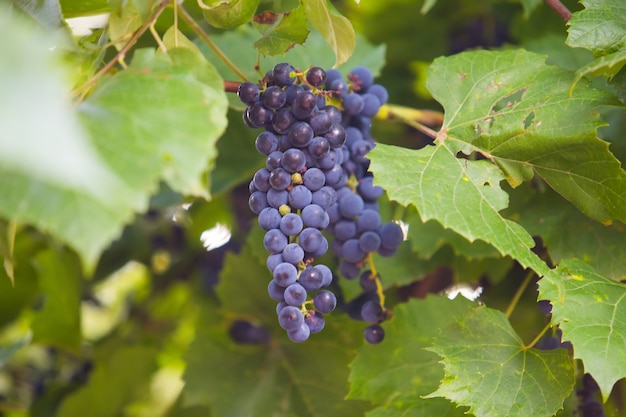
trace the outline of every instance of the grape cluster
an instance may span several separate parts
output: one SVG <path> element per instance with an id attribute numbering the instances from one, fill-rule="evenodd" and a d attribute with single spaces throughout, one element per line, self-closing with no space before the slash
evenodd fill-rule
<path id="1" fill-rule="evenodd" d="M 328 266 L 313 262 L 328 251 L 329 243 L 324 232 L 333 236 L 332 253 L 341 259 L 339 270 L 344 277 L 351 279 L 357 277 L 372 251 L 388 256 L 395 252 L 403 238 L 402 229 L 395 223 L 382 224 L 376 200 L 383 192 L 381 188 L 373 185 L 372 176 L 368 171 L 369 161 L 365 156 L 375 145 L 370 133 L 371 119 L 388 99 L 386 90 L 373 82 L 373 76 L 366 68 L 360 67 L 353 70 L 345 83 L 338 71 L 312 67 L 301 73 L 286 63 L 280 63 L 268 72 L 260 84 L 245 82 L 238 89 L 238 96 L 247 107 L 242 117 L 249 127 L 264 129 L 255 140 L 256 150 L 265 156 L 267 165 L 256 172 L 250 184 L 249 207 L 258 217 L 259 226 L 265 230 L 264 246 L 269 253 L 266 264 L 273 277 L 268 286 L 268 294 L 279 303 L 276 308 L 279 323 L 293 342 L 301 342 L 324 328 L 324 314 L 333 311 L 337 304 L 336 295 L 327 289 L 334 277 Z M 385 334 L 379 324 L 386 316 L 381 300 L 372 300 L 362 306 L 362 319 L 372 323 L 365 331 L 365 339 L 371 343 L 379 343 Z M 377 276 L 369 270 L 361 274 L 363 287 L 370 291 L 380 291 Z"/>

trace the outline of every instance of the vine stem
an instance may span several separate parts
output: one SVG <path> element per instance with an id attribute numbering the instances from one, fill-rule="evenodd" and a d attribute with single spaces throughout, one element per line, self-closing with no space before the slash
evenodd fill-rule
<path id="1" fill-rule="evenodd" d="M 403 106 L 389 104 L 382 107 L 377 118 L 388 120 L 397 119 L 425 134 L 434 139 L 437 137 L 437 132 L 434 130 L 426 126 L 426 124 L 440 126 L 443 124 L 443 114 L 440 112 L 429 110 L 419 110 Z"/>
<path id="2" fill-rule="evenodd" d="M 375 266 L 375 265 L 372 253 L 369 253 L 367 259 L 368 264 L 371 271 L 372 277 L 375 280 L 377 297 L 379 297 L 379 303 L 384 312 L 385 310 L 385 296 L 380 277 Z"/>
<path id="3" fill-rule="evenodd" d="M 547 330 L 551 328 L 551 326 L 549 322 L 542 330 L 529 344 L 524 346 L 524 349 L 529 349 L 535 346 L 541 339 L 547 331 Z"/>
<path id="4" fill-rule="evenodd" d="M 100 77 L 111 69 L 119 61 L 123 61 L 126 54 L 143 34 L 150 28 L 169 4 L 172 0 L 162 0 L 149 18 L 134 32 L 128 41 L 109 62 L 88 80 L 80 87 L 72 92 L 72 96 L 82 91 L 95 83 Z"/>
<path id="5" fill-rule="evenodd" d="M 248 81 L 248 77 L 233 63 L 209 37 L 188 13 L 181 3 L 177 7 L 179 14 L 187 24 L 189 24 L 196 33 L 213 51 L 232 71 L 244 81 Z"/>
<path id="6" fill-rule="evenodd" d="M 572 14 L 570 10 L 559 0 L 545 0 L 545 3 L 550 7 L 566 22 L 570 20 L 572 16 Z"/>
<path id="7" fill-rule="evenodd" d="M 519 300 L 529 284 L 531 280 L 534 275 L 534 271 L 530 270 L 527 274 L 524 279 L 522 283 L 518 288 L 505 313 L 506 317 L 509 318 L 519 301 Z"/>

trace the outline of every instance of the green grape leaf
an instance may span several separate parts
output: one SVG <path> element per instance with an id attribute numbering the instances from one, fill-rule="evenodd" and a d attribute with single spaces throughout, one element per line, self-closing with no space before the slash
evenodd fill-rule
<path id="1" fill-rule="evenodd" d="M 518 224 L 502 217 L 499 212 L 508 205 L 508 195 L 499 187 L 503 177 L 499 169 L 488 161 L 470 161 L 457 158 L 456 154 L 460 151 L 456 142 L 446 141 L 444 145 L 431 146 L 418 150 L 413 150 L 389 145 L 379 144 L 370 152 L 371 162 L 370 168 L 376 178 L 375 183 L 386 190 L 390 198 L 404 205 L 415 205 L 423 221 L 434 219 L 438 221 L 446 228 L 450 228 L 471 242 L 480 239 L 492 245 L 503 255 L 509 255 L 526 267 L 532 267 L 540 276 L 550 272 L 549 267 L 530 250 L 535 245 L 532 237 Z"/>
<path id="2" fill-rule="evenodd" d="M 105 355 L 101 354 L 96 356 L 95 367 L 91 373 L 87 384 L 66 397 L 60 405 L 56 415 L 60 417 L 74 417 L 88 415 L 92 417 L 113 417 L 123 415 L 124 407 L 130 403 L 139 399 L 142 392 L 148 388 L 151 375 L 157 370 L 156 363 L 157 352 L 154 347 L 140 346 L 122 346 Z"/>
<path id="3" fill-rule="evenodd" d="M 622 0 L 582 0 L 585 9 L 574 13 L 568 23 L 568 34 L 567 43 L 572 47 L 584 48 L 593 52 L 595 56 L 605 55 L 626 49 L 626 6 Z"/>
<path id="4" fill-rule="evenodd" d="M 334 66 L 338 66 L 346 62 L 350 57 L 355 49 L 356 37 L 354 29 L 348 19 L 343 16 L 331 13 L 326 0 L 302 0 L 305 9 L 307 17 L 311 24 L 323 37 L 334 53 L 336 58 Z"/>
<path id="5" fill-rule="evenodd" d="M 571 204 L 561 198 L 553 191 L 548 189 L 540 193 L 535 192 L 530 185 L 525 185 L 511 193 L 511 205 L 504 213 L 509 217 L 518 218 L 521 225 L 527 229 L 533 236 L 540 236 L 549 253 L 551 260 L 557 264 L 567 258 L 578 257 L 591 265 L 600 273 L 617 280 L 626 278 L 626 246 L 624 242 L 626 231 L 626 227 L 620 223 L 605 225 L 594 221 L 585 216 Z"/>
<path id="6" fill-rule="evenodd" d="M 459 407 L 444 398 L 432 398 L 427 400 L 423 400 L 417 405 L 413 405 L 406 407 L 383 406 L 366 413 L 366 417 L 467 417 L 472 415 L 466 412 L 467 407 Z"/>
<path id="7" fill-rule="evenodd" d="M 445 369 L 445 376 L 439 388 L 427 397 L 444 397 L 460 405 L 469 406 L 472 413 L 479 416 L 507 417 L 546 416 L 554 415 L 563 405 L 564 401 L 570 394 L 574 386 L 574 366 L 565 348 L 545 351 L 525 347 L 522 341 L 512 328 L 506 316 L 500 311 L 481 306 L 441 331 L 430 350 L 440 355 Z"/>
<path id="8" fill-rule="evenodd" d="M 300 5 L 294 9 L 284 13 L 280 19 L 274 14 L 265 13 L 261 15 L 257 15 L 253 21 L 253 25 L 262 33 L 262 37 L 254 43 L 254 47 L 265 56 L 283 55 L 296 44 L 303 44 L 307 38 L 309 33 L 306 22 L 306 15 L 303 7 Z M 265 21 L 269 15 L 269 21 Z"/>
<path id="9" fill-rule="evenodd" d="M 626 64 L 626 47 L 620 51 L 599 57 L 593 61 L 576 70 L 575 77 L 570 88 L 570 93 L 575 86 L 583 77 L 604 75 L 611 78 L 619 72 Z"/>
<path id="10" fill-rule="evenodd" d="M 549 300 L 552 305 L 552 322 L 559 325 L 563 333 L 563 340 L 570 340 L 574 346 L 574 356 L 582 360 L 586 371 L 593 376 L 601 390 L 604 400 L 606 401 L 615 382 L 626 376 L 626 285 L 600 275 L 589 265 L 577 259 L 569 259 L 561 262 L 558 268 L 559 276 L 543 278 L 539 282 L 539 299 Z"/>
<path id="11" fill-rule="evenodd" d="M 440 331 L 455 319 L 467 313 L 472 305 L 469 301 L 461 297 L 451 301 L 444 297 L 431 296 L 421 300 L 414 300 L 394 307 L 392 319 L 384 323 L 385 339 L 379 346 L 364 345 L 358 351 L 357 356 L 351 364 L 350 382 L 351 386 L 348 398 L 367 399 L 378 405 L 407 412 L 411 407 L 424 407 L 432 403 L 439 403 L 438 407 L 449 403 L 440 399 L 425 399 L 421 397 L 435 390 L 443 376 L 443 368 L 439 363 L 439 358 L 436 354 L 424 349 L 432 344 L 433 339 Z M 459 412 L 453 415 L 463 415 Z"/>
<path id="12" fill-rule="evenodd" d="M 63 15 L 66 18 L 71 18 L 94 15 L 109 12 L 110 8 L 108 0 L 60 0 L 60 4 Z"/>
<path id="13" fill-rule="evenodd" d="M 131 65 L 125 70 L 106 80 L 78 109 L 85 124 L 92 133 L 101 153 L 127 183 L 137 190 L 153 190 L 161 177 L 177 192 L 203 197 L 208 197 L 206 180 L 201 179 L 202 174 L 213 165 L 216 154 L 215 143 L 225 129 L 227 104 L 222 81 L 212 65 L 188 49 L 180 48 L 168 51 L 168 55 L 157 55 L 150 49 L 136 51 Z"/>
<path id="14" fill-rule="evenodd" d="M 134 2 L 129 2 L 122 7 L 116 12 L 109 14 L 108 31 L 110 38 L 113 42 L 117 50 L 122 49 L 126 44 L 131 34 L 142 26 L 142 18 L 140 12 Z"/>
<path id="15" fill-rule="evenodd" d="M 495 52 L 485 51 L 469 52 L 435 60 L 429 69 L 428 88 L 445 109 L 444 125 L 438 135 L 438 144 L 451 147 L 450 142 L 458 142 L 454 148 L 465 153 L 478 152 L 500 166 L 511 186 L 517 186 L 537 174 L 561 195 L 573 203 L 588 216 L 601 222 L 619 220 L 626 223 L 626 174 L 608 148 L 608 143 L 598 139 L 595 130 L 599 125 L 598 114 L 592 110 L 608 104 L 616 104 L 616 100 L 606 93 L 583 86 L 576 87 L 571 99 L 567 92 L 573 76 L 570 72 L 544 64 L 545 57 L 521 50 Z"/>
<path id="16" fill-rule="evenodd" d="M 259 4 L 259 0 L 198 0 L 198 5 L 202 8 L 204 16 L 208 23 L 217 28 L 224 29 L 231 29 L 241 25 L 249 21 L 253 16 Z"/>
<path id="17" fill-rule="evenodd" d="M 58 0 L 47 0 L 43 1 L 27 0 L 10 0 L 10 3 L 19 10 L 29 16 L 45 29 L 49 31 L 66 30 L 61 13 L 61 9 Z"/>
<path id="18" fill-rule="evenodd" d="M 43 307 L 35 313 L 31 327 L 33 332 L 33 342 L 43 343 L 72 350 L 76 350 L 79 346 L 82 338 L 81 331 L 81 303 L 82 279 L 79 262 L 73 253 L 66 251 L 57 251 L 49 249 L 36 254 L 35 262 L 40 290 L 43 294 Z"/>

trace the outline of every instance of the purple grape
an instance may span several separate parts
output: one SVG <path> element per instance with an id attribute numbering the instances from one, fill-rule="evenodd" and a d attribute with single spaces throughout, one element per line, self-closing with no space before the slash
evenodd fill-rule
<path id="1" fill-rule="evenodd" d="M 367 327 L 364 332 L 364 337 L 367 342 L 371 344 L 377 344 L 381 342 L 384 338 L 385 333 L 381 326 L 377 324 L 374 324 Z"/>
<path id="2" fill-rule="evenodd" d="M 335 295 L 331 292 L 327 290 L 320 290 L 313 299 L 313 303 L 317 311 L 318 311 L 324 314 L 332 312 L 335 309 L 337 302 Z"/>
<path id="3" fill-rule="evenodd" d="M 288 332 L 296 330 L 301 327 L 304 323 L 304 317 L 301 311 L 297 307 L 291 306 L 285 306 L 278 314 L 279 325 Z"/>
<path id="4" fill-rule="evenodd" d="M 288 304 L 294 306 L 301 306 L 306 300 L 307 295 L 307 291 L 302 285 L 298 283 L 294 283 L 285 288 L 284 295 L 284 301 Z"/>
<path id="5" fill-rule="evenodd" d="M 321 332 L 325 325 L 325 320 L 322 314 L 313 310 L 311 310 L 306 314 L 304 319 L 305 323 L 309 328 L 311 334 L 315 334 Z"/>

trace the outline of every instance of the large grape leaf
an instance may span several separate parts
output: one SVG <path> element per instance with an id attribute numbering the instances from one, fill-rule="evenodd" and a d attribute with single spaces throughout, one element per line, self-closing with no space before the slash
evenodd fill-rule
<path id="1" fill-rule="evenodd" d="M 354 50 L 356 42 L 356 37 L 354 29 L 350 21 L 343 16 L 332 13 L 329 8 L 326 0 L 302 0 L 306 13 L 307 17 L 311 24 L 323 37 L 334 53 L 336 58 L 334 66 L 338 66 L 346 62 L 350 57 Z"/>
<path id="2" fill-rule="evenodd" d="M 287 415 L 296 415 L 300 417 L 327 416 L 362 416 L 368 405 L 364 402 L 344 399 L 347 389 L 348 364 L 354 355 L 354 348 L 362 342 L 362 328 L 348 322 L 347 318 L 334 313 L 325 315 L 326 325 L 321 333 L 312 335 L 309 340 L 301 344 L 292 343 L 277 323 L 275 303 L 267 294 L 267 285 L 271 277 L 268 271 L 251 252 L 247 245 L 240 253 L 227 255 L 217 291 L 221 302 L 221 311 L 204 307 L 197 326 L 197 335 L 186 356 L 187 366 L 184 377 L 185 381 L 184 396 L 185 406 L 206 404 L 211 407 L 212 415 L 223 417 Z M 242 318 L 266 327 L 272 334 L 272 339 L 268 345 L 237 345 L 228 337 L 227 330 L 232 318 Z"/>
<path id="3" fill-rule="evenodd" d="M 415 205 L 423 221 L 434 219 L 440 222 L 445 228 L 450 228 L 470 241 L 480 239 L 494 246 L 501 254 L 511 256 L 524 266 L 533 268 L 540 276 L 551 272 L 546 264 L 530 250 L 535 245 L 532 237 L 520 225 L 502 217 L 499 212 L 508 205 L 508 195 L 499 187 L 503 177 L 499 169 L 488 161 L 470 161 L 456 157 L 461 145 L 454 141 L 447 141 L 442 145 L 430 146 L 417 151 L 394 146 L 379 144 L 370 152 L 371 168 L 375 175 L 375 183 L 386 189 L 389 197 L 405 205 Z"/>
<path id="4" fill-rule="evenodd" d="M 269 14 L 269 22 L 263 20 L 264 14 L 256 17 L 252 24 L 262 33 L 262 37 L 254 43 L 254 47 L 258 49 L 263 55 L 283 55 L 296 44 L 303 44 L 309 33 L 306 23 L 306 15 L 303 7 L 299 6 L 294 9 L 287 12 L 281 15 Z M 278 16 L 282 16 L 279 20 Z"/>
<path id="5" fill-rule="evenodd" d="M 559 277 L 547 277 L 539 281 L 539 298 L 550 301 L 552 305 L 552 321 L 560 327 L 563 333 L 563 340 L 570 340 L 574 347 L 574 356 L 583 360 L 585 371 L 593 375 L 600 388 L 605 402 L 611 392 L 612 386 L 617 380 L 626 377 L 626 285 L 598 274 L 592 267 L 580 260 L 571 259 L 562 261 L 558 269 Z"/>
<path id="6" fill-rule="evenodd" d="M 358 355 L 351 364 L 350 382 L 351 386 L 348 398 L 368 399 L 380 407 L 367 416 L 398 416 L 402 415 L 419 416 L 429 415 L 424 409 L 455 409 L 450 415 L 459 416 L 463 415 L 462 411 L 451 406 L 449 402 L 438 399 L 426 399 L 420 398 L 436 389 L 443 375 L 443 367 L 438 363 L 439 359 L 437 355 L 425 349 L 430 346 L 441 329 L 468 312 L 471 303 L 462 297 L 452 300 L 438 296 L 430 296 L 422 300 L 413 300 L 394 308 L 392 318 L 383 325 L 386 333 L 385 340 L 379 346 L 364 345 L 358 351 Z"/>
<path id="7" fill-rule="evenodd" d="M 470 406 L 470 411 L 479 416 L 507 417 L 552 416 L 560 409 L 572 390 L 575 382 L 573 362 L 565 349 L 559 349 L 544 351 L 525 347 L 522 341 L 512 328 L 506 316 L 500 311 L 481 306 L 444 329 L 430 350 L 441 355 L 445 370 L 445 376 L 439 388 L 428 397 L 442 396 L 451 400 L 460 405 Z"/>
<path id="8" fill-rule="evenodd" d="M 572 202 L 588 216 L 602 222 L 609 222 L 616 219 L 626 223 L 626 175 L 619 162 L 608 150 L 608 143 L 598 139 L 595 132 L 599 124 L 597 110 L 602 105 L 617 103 L 609 94 L 578 85 L 570 99 L 568 91 L 574 75 L 570 72 L 544 63 L 545 57 L 521 50 L 495 52 L 487 51 L 469 52 L 435 60 L 429 69 L 428 88 L 445 109 L 444 125 L 438 135 L 438 145 L 451 146 L 449 142 L 458 142 L 456 149 L 467 153 L 478 152 L 497 164 L 504 172 L 509 183 L 516 186 L 537 174 L 561 195 Z"/>

